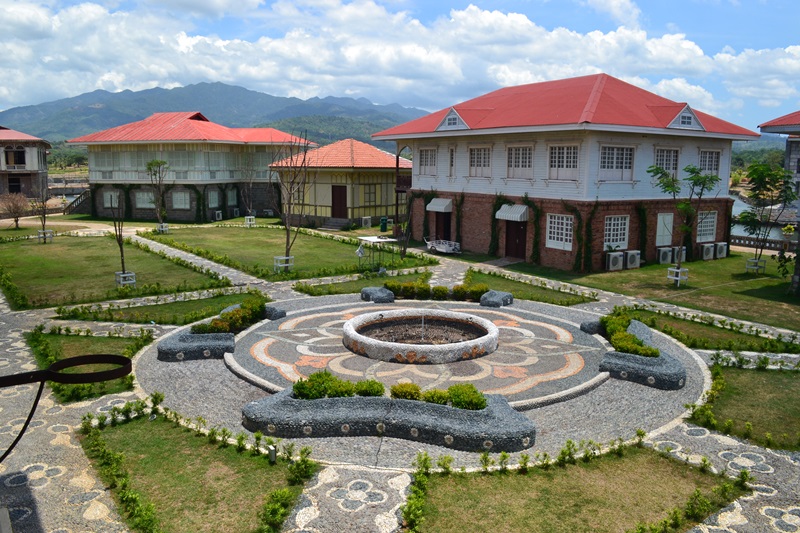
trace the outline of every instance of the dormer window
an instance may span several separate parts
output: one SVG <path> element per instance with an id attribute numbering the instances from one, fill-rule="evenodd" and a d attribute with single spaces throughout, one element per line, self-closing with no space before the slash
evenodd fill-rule
<path id="1" fill-rule="evenodd" d="M 452 115 L 447 117 L 446 122 L 446 126 L 451 127 L 457 126 L 458 124 L 458 120 L 457 116 Z"/>
<path id="2" fill-rule="evenodd" d="M 681 126 L 692 126 L 693 124 L 693 117 L 690 115 L 686 114 L 682 114 L 680 118 L 680 122 Z"/>

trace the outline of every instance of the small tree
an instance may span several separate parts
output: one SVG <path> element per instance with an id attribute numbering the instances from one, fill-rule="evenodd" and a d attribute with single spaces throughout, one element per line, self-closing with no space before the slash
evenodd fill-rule
<path id="1" fill-rule="evenodd" d="M 748 197 L 751 201 L 750 207 L 740 215 L 739 220 L 744 226 L 746 233 L 754 237 L 756 241 L 754 257 L 760 260 L 771 229 L 769 222 L 778 220 L 784 212 L 797 198 L 793 185 L 793 179 L 791 174 L 783 168 L 774 168 L 765 163 L 750 165 L 746 171 L 750 186 Z"/>
<path id="2" fill-rule="evenodd" d="M 693 249 L 692 234 L 697 221 L 695 219 L 704 195 L 715 187 L 720 180 L 719 176 L 706 174 L 697 166 L 689 165 L 682 170 L 688 175 L 682 179 L 659 166 L 650 166 L 647 171 L 654 179 L 657 185 L 662 192 L 671 196 L 676 203 L 676 208 L 682 219 L 678 229 L 680 237 L 680 243 L 685 246 L 690 257 Z M 676 268 L 680 269 L 682 264 L 682 254 L 679 253 L 676 262 Z M 682 194 L 684 183 L 687 187 L 686 194 Z M 679 286 L 677 278 L 674 285 Z"/>
<path id="3" fill-rule="evenodd" d="M 253 211 L 254 197 L 253 188 L 256 175 L 255 160 L 253 153 L 246 153 L 242 156 L 241 163 L 241 174 L 243 179 L 240 191 L 243 205 L 246 215 L 252 215 Z"/>
<path id="4" fill-rule="evenodd" d="M 121 264 L 121 271 L 124 275 L 127 272 L 125 264 L 124 249 L 124 238 L 123 234 L 124 222 L 124 203 L 120 197 L 119 191 L 114 191 L 118 193 L 111 196 L 110 203 L 110 208 L 113 223 L 115 239 L 118 245 L 119 249 Z"/>
<path id="5" fill-rule="evenodd" d="M 296 140 L 286 145 L 283 152 L 286 156 L 275 165 L 278 171 L 279 177 L 280 199 L 281 207 L 280 211 L 285 231 L 285 256 L 290 256 L 292 247 L 298 235 L 301 222 L 306 213 L 305 195 L 309 184 L 309 152 L 311 144 L 304 136 L 295 138 Z M 283 268 L 286 273 L 290 270 L 288 265 Z M 297 219 L 295 224 L 292 220 Z"/>
<path id="6" fill-rule="evenodd" d="M 47 212 L 47 201 L 49 198 L 49 191 L 47 181 L 47 176 L 42 176 L 39 182 L 32 187 L 33 198 L 29 202 L 30 208 L 39 219 L 42 231 L 46 230 Z M 45 243 L 46 239 L 41 242 Z"/>
<path id="7" fill-rule="evenodd" d="M 163 224 L 166 218 L 165 197 L 166 189 L 165 178 L 169 167 L 167 161 L 154 159 L 150 161 L 146 164 L 146 170 L 150 180 L 151 185 L 153 189 L 155 210 L 158 223 Z"/>
<path id="8" fill-rule="evenodd" d="M 31 207 L 27 197 L 20 193 L 6 193 L 1 195 L 0 196 L 0 211 L 9 217 L 13 219 L 15 225 L 15 229 L 19 229 L 19 219 L 27 215 Z"/>

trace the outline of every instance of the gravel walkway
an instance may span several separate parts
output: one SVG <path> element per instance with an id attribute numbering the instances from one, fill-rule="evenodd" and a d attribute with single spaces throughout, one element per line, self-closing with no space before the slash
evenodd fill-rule
<path id="1" fill-rule="evenodd" d="M 99 482 L 73 435 L 83 413 L 106 411 L 113 405 L 160 390 L 166 394 L 165 405 L 190 418 L 203 416 L 210 426 L 228 427 L 234 433 L 241 431 L 241 405 L 267 393 L 235 377 L 220 361 L 198 361 L 166 365 L 156 360 L 154 344 L 137 356 L 134 366 L 139 386 L 136 391 L 66 406 L 56 403 L 47 388 L 31 425 L 15 451 L 0 466 L 0 504 L 10 510 L 14 532 L 40 532 L 127 531 L 104 485 Z M 525 411 L 539 429 L 534 450 L 557 454 L 566 439 L 592 439 L 603 444 L 619 437 L 630 439 L 638 427 L 648 431 L 647 443 L 694 463 L 706 456 L 718 470 L 733 474 L 747 467 L 756 478 L 754 495 L 740 500 L 693 531 L 713 532 L 800 531 L 800 454 L 786 454 L 760 448 L 683 422 L 684 403 L 697 400 L 709 383 L 707 366 L 709 355 L 681 348 L 678 355 L 690 369 L 686 387 L 678 391 L 660 391 L 613 379 L 570 401 Z M 390 532 L 399 529 L 399 511 L 409 485 L 412 460 L 421 449 L 435 458 L 445 454 L 455 457 L 454 468 L 478 469 L 478 455 L 395 439 L 371 437 L 361 438 L 299 439 L 297 446 L 312 445 L 313 457 L 324 462 L 325 468 L 307 485 L 301 501 L 286 524 L 285 531 Z M 33 358 L 22 335 L 38 324 L 91 328 L 95 334 L 139 330 L 139 325 L 55 321 L 52 310 L 12 312 L 0 296 L 0 372 L 5 375 L 35 369 Z M 238 286 L 256 286 L 276 300 L 275 306 L 296 310 L 308 305 L 309 298 L 292 290 L 290 282 L 272 284 L 169 248 L 165 252 L 178 255 L 228 277 Z M 0 449 L 6 449 L 17 434 L 31 406 L 36 389 L 29 385 L 0 390 Z M 612 310 L 613 306 L 652 303 L 601 291 L 596 294 L 600 301 L 564 309 L 519 301 L 513 305 L 576 323 Z M 449 285 L 462 282 L 468 264 L 441 257 L 442 266 L 434 269 L 432 284 Z M 355 304 L 356 296 L 316 298 L 313 306 Z M 515 274 L 519 278 L 566 290 L 594 292 L 548 280 Z M 156 338 L 169 333 L 176 328 L 152 326 Z M 664 304 L 651 304 L 660 309 L 699 314 Z M 775 328 L 757 326 L 770 335 L 792 333 Z M 657 334 L 657 342 L 675 344 L 672 340 Z M 502 270 L 501 266 L 481 265 L 482 270 Z M 153 299 L 140 299 L 134 303 L 145 304 Z"/>

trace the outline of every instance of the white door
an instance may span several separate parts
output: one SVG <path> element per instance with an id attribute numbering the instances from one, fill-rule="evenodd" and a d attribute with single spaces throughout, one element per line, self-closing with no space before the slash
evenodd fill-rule
<path id="1" fill-rule="evenodd" d="M 673 218 L 673 213 L 659 213 L 657 219 L 656 247 L 672 246 Z"/>

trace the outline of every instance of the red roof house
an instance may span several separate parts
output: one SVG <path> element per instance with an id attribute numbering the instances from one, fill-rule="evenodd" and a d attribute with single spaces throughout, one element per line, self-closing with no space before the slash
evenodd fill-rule
<path id="1" fill-rule="evenodd" d="M 46 154 L 51 145 L 46 141 L 28 134 L 0 126 L 0 146 L 3 152 L 0 161 L 0 194 L 11 193 L 22 193 L 29 197 L 39 197 L 46 190 L 48 171 Z"/>

